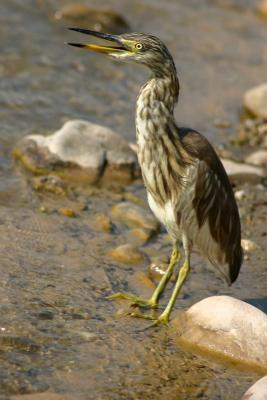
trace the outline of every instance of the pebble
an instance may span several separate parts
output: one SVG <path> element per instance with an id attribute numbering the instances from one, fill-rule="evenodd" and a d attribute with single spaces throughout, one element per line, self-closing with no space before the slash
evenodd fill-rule
<path id="1" fill-rule="evenodd" d="M 261 149 L 263 150 L 258 150 L 252 153 L 248 156 L 246 157 L 245 161 L 249 164 L 255 165 L 258 166 L 262 166 L 266 167 L 267 165 L 267 149 Z"/>
<path id="2" fill-rule="evenodd" d="M 221 129 L 227 129 L 231 127 L 231 122 L 227 120 L 221 119 L 215 119 L 214 122 L 213 121 L 215 127 Z"/>
<path id="3" fill-rule="evenodd" d="M 133 228 L 135 229 L 131 229 L 128 234 L 129 234 L 129 238 L 139 244 L 144 244 L 148 242 L 151 238 L 153 236 L 153 232 L 151 230 L 143 228 Z"/>
<path id="4" fill-rule="evenodd" d="M 260 183 L 265 176 L 265 174 L 262 168 L 250 165 L 243 163 L 238 163 L 231 160 L 225 159 L 221 159 L 228 176 L 229 176 L 230 180 L 241 182 Z"/>
<path id="5" fill-rule="evenodd" d="M 194 305 L 184 312 L 179 312 L 172 322 L 174 329 L 174 333 L 180 342 L 190 345 L 218 356 L 234 360 L 249 365 L 267 368 L 267 315 L 255 307 L 238 299 L 227 296 L 213 296 L 204 299 Z"/>
<path id="6" fill-rule="evenodd" d="M 123 222 L 130 227 L 138 227 L 146 229 L 152 232 L 156 232 L 160 229 L 160 224 L 154 216 L 149 210 L 142 207 L 136 204 L 128 202 L 121 202 L 114 206 L 111 211 L 112 216 L 117 219 Z"/>
<path id="7" fill-rule="evenodd" d="M 37 176 L 32 178 L 32 186 L 34 190 L 47 192 L 56 194 L 57 195 L 67 196 L 67 188 L 66 184 L 61 178 L 57 176 L 50 175 L 48 176 Z"/>
<path id="8" fill-rule="evenodd" d="M 139 264 L 143 262 L 145 257 L 144 258 L 144 253 L 140 251 L 137 247 L 130 244 L 125 244 L 119 246 L 111 251 L 110 254 L 113 258 L 123 263 L 128 264 Z"/>
<path id="9" fill-rule="evenodd" d="M 262 2 L 261 0 L 257 6 L 257 12 L 263 17 L 267 18 L 267 0 L 262 0 Z M 267 396 L 266 397 L 267 399 Z"/>
<path id="10" fill-rule="evenodd" d="M 241 245 L 243 249 L 247 252 L 252 252 L 256 250 L 259 250 L 260 248 L 260 246 L 251 240 L 249 239 L 242 239 L 241 241 Z"/>
<path id="11" fill-rule="evenodd" d="M 267 124 L 266 120 L 262 118 L 258 118 L 254 119 L 250 118 L 246 119 L 239 125 L 236 137 L 232 138 L 230 141 L 234 144 L 241 145 L 248 144 L 249 146 L 253 146 L 259 148 L 259 146 L 267 147 L 264 142 L 267 138 Z M 224 157 L 227 158 L 229 157 Z"/>
<path id="12" fill-rule="evenodd" d="M 267 398 L 267 375 L 266 375 L 255 383 L 249 388 L 241 399 L 242 400 L 266 400 Z"/>
<path id="13" fill-rule="evenodd" d="M 111 219 L 107 215 L 103 213 L 100 213 L 95 216 L 95 221 L 98 228 L 105 232 L 111 232 L 112 230 L 112 223 Z"/>
<path id="14" fill-rule="evenodd" d="M 244 104 L 247 109 L 254 115 L 258 117 L 267 118 L 267 83 L 264 83 L 255 87 L 254 87 L 246 92 L 244 96 Z"/>
<path id="15" fill-rule="evenodd" d="M 144 272 L 140 271 L 136 271 L 129 279 L 129 283 L 136 288 L 139 292 L 148 289 L 153 290 L 155 289 L 155 285 Z"/>
<path id="16" fill-rule="evenodd" d="M 60 215 L 72 218 L 76 217 L 77 215 L 72 208 L 66 207 L 62 207 L 58 209 L 58 212 Z"/>
<path id="17" fill-rule="evenodd" d="M 245 190 L 241 190 L 243 189 L 239 190 L 238 190 L 234 192 L 235 199 L 238 200 L 242 200 L 246 197 L 246 193 Z"/>
<path id="18" fill-rule="evenodd" d="M 82 120 L 72 120 L 65 123 L 62 128 L 50 136 L 34 135 L 27 136 L 18 142 L 13 151 L 13 156 L 20 161 L 29 170 L 40 175 L 46 175 L 52 171 L 54 175 L 60 174 L 60 177 L 88 183 L 96 183 L 101 179 L 116 180 L 128 183 L 139 175 L 140 171 L 136 155 L 131 149 L 125 139 L 111 129 Z"/>

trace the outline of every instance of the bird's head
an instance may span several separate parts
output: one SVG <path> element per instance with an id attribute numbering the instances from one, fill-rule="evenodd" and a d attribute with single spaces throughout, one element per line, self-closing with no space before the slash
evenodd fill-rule
<path id="1" fill-rule="evenodd" d="M 166 68 L 175 68 L 174 65 L 173 60 L 166 46 L 161 40 L 154 36 L 141 33 L 129 33 L 121 35 L 113 35 L 80 28 L 68 28 L 72 30 L 102 39 L 112 43 L 109 45 L 87 44 L 75 43 L 67 43 L 70 45 L 90 50 L 96 52 L 105 54 L 119 60 L 139 63 L 145 65 L 150 68 L 153 72 L 158 73 Z"/>

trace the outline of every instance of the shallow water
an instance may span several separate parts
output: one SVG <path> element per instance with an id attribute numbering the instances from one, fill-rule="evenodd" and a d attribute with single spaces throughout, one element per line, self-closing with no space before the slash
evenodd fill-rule
<path id="1" fill-rule="evenodd" d="M 53 14 L 65 1 L 2 0 L 0 22 L 2 50 L 0 56 L 0 115 L 1 119 L 0 142 L 0 273 L 1 277 L 0 368 L 0 399 L 12 394 L 46 391 L 67 393 L 76 399 L 210 399 L 237 399 L 261 373 L 227 367 L 180 349 L 167 328 L 138 332 L 147 322 L 121 317 L 125 304 L 107 302 L 104 297 L 117 290 L 128 290 L 147 296 L 151 291 L 144 280 L 148 259 L 141 265 L 129 267 L 112 260 L 108 255 L 108 250 L 128 240 L 127 228 L 115 222 L 111 233 L 104 233 L 94 222 L 95 212 L 109 213 L 111 206 L 126 195 L 122 192 L 112 193 L 98 190 L 93 196 L 90 190 L 76 188 L 73 200 L 38 194 L 29 186 L 30 179 L 11 161 L 10 152 L 16 141 L 27 134 L 38 133 L 47 134 L 59 128 L 66 119 L 83 118 L 114 128 L 129 140 L 134 141 L 134 102 L 140 86 L 147 77 L 147 72 L 134 66 L 118 64 L 101 57 L 64 46 L 64 42 L 85 39 L 79 35 L 65 30 L 68 23 L 54 21 Z M 110 1 L 108 6 L 124 15 L 134 31 L 144 31 L 157 34 L 168 44 L 178 67 L 181 84 L 180 106 L 176 113 L 178 120 L 202 131 L 215 143 L 225 142 L 237 123 L 244 90 L 266 80 L 267 24 L 256 16 L 253 10 L 254 1 L 154 1 L 145 0 L 128 2 Z M 264 249 L 267 215 L 264 207 L 251 207 L 255 199 L 262 199 L 266 193 L 259 188 L 251 188 L 251 196 L 243 206 L 243 235 L 252 238 L 263 248 L 249 257 L 235 286 L 229 289 L 213 273 L 206 269 L 204 261 L 194 255 L 192 273 L 176 306 L 183 309 L 206 296 L 217 294 L 230 294 L 264 307 L 266 292 L 266 257 Z M 163 232 L 143 249 L 148 257 L 169 252 L 170 246 Z M 79 216 L 72 220 L 57 214 L 59 206 L 73 207 Z M 230 121 L 232 128 L 221 130 L 214 127 L 214 119 Z M 144 199 L 145 195 L 140 182 L 127 189 Z M 96 1 L 89 4 L 105 5 L 105 1 Z M 47 209 L 47 213 L 39 212 L 41 205 Z M 170 288 L 163 301 L 167 300 Z"/>

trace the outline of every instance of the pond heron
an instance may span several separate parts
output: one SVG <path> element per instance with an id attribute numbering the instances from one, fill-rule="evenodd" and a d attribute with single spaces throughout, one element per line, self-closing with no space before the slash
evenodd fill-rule
<path id="1" fill-rule="evenodd" d="M 106 45 L 70 43 L 70 45 L 105 54 L 119 60 L 142 64 L 150 69 L 151 77 L 141 90 L 137 100 L 136 113 L 136 127 L 137 153 L 148 198 L 149 205 L 154 214 L 166 228 L 174 244 L 168 267 L 150 299 L 145 299 L 128 293 L 117 293 L 109 297 L 128 299 L 135 305 L 140 307 L 157 308 L 159 299 L 172 275 L 180 257 L 180 252 L 183 252 L 184 260 L 168 304 L 159 317 L 136 313 L 129 314 L 155 320 L 155 323 L 167 323 L 179 292 L 190 271 L 190 255 L 194 244 L 199 251 L 223 276 L 229 285 L 236 280 L 242 263 L 243 255 L 241 244 L 241 230 L 238 210 L 232 188 L 224 168 L 215 151 L 207 139 L 195 130 L 177 126 L 174 117 L 174 107 L 178 99 L 179 91 L 179 83 L 173 58 L 164 43 L 155 36 L 139 33 L 132 33 L 120 35 L 113 35 L 85 29 L 69 28 L 72 30 L 106 40 Z"/>

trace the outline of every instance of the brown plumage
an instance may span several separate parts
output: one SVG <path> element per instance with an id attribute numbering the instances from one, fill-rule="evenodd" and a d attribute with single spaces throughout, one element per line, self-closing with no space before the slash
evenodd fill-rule
<path id="1" fill-rule="evenodd" d="M 160 296 L 171 276 L 178 260 L 180 251 L 184 251 L 185 260 L 168 305 L 156 322 L 167 322 L 177 296 L 189 272 L 191 250 L 194 245 L 221 273 L 230 284 L 236 280 L 241 266 L 243 255 L 241 245 L 240 221 L 237 207 L 231 186 L 224 168 L 215 151 L 206 138 L 194 130 L 178 127 L 175 122 L 173 112 L 179 93 L 179 84 L 173 59 L 165 45 L 155 36 L 134 33 L 116 36 L 73 28 L 76 30 L 114 42 L 117 46 L 77 45 L 96 51 L 108 54 L 116 59 L 127 60 L 146 65 L 151 71 L 151 79 L 142 87 L 137 101 L 136 118 L 136 133 L 138 149 L 138 157 L 148 195 L 148 202 L 155 215 L 165 226 L 173 242 L 173 250 L 169 267 L 149 301 L 132 295 L 120 293 L 110 297 L 115 298 L 119 297 L 129 299 L 139 306 L 156 307 Z"/>

